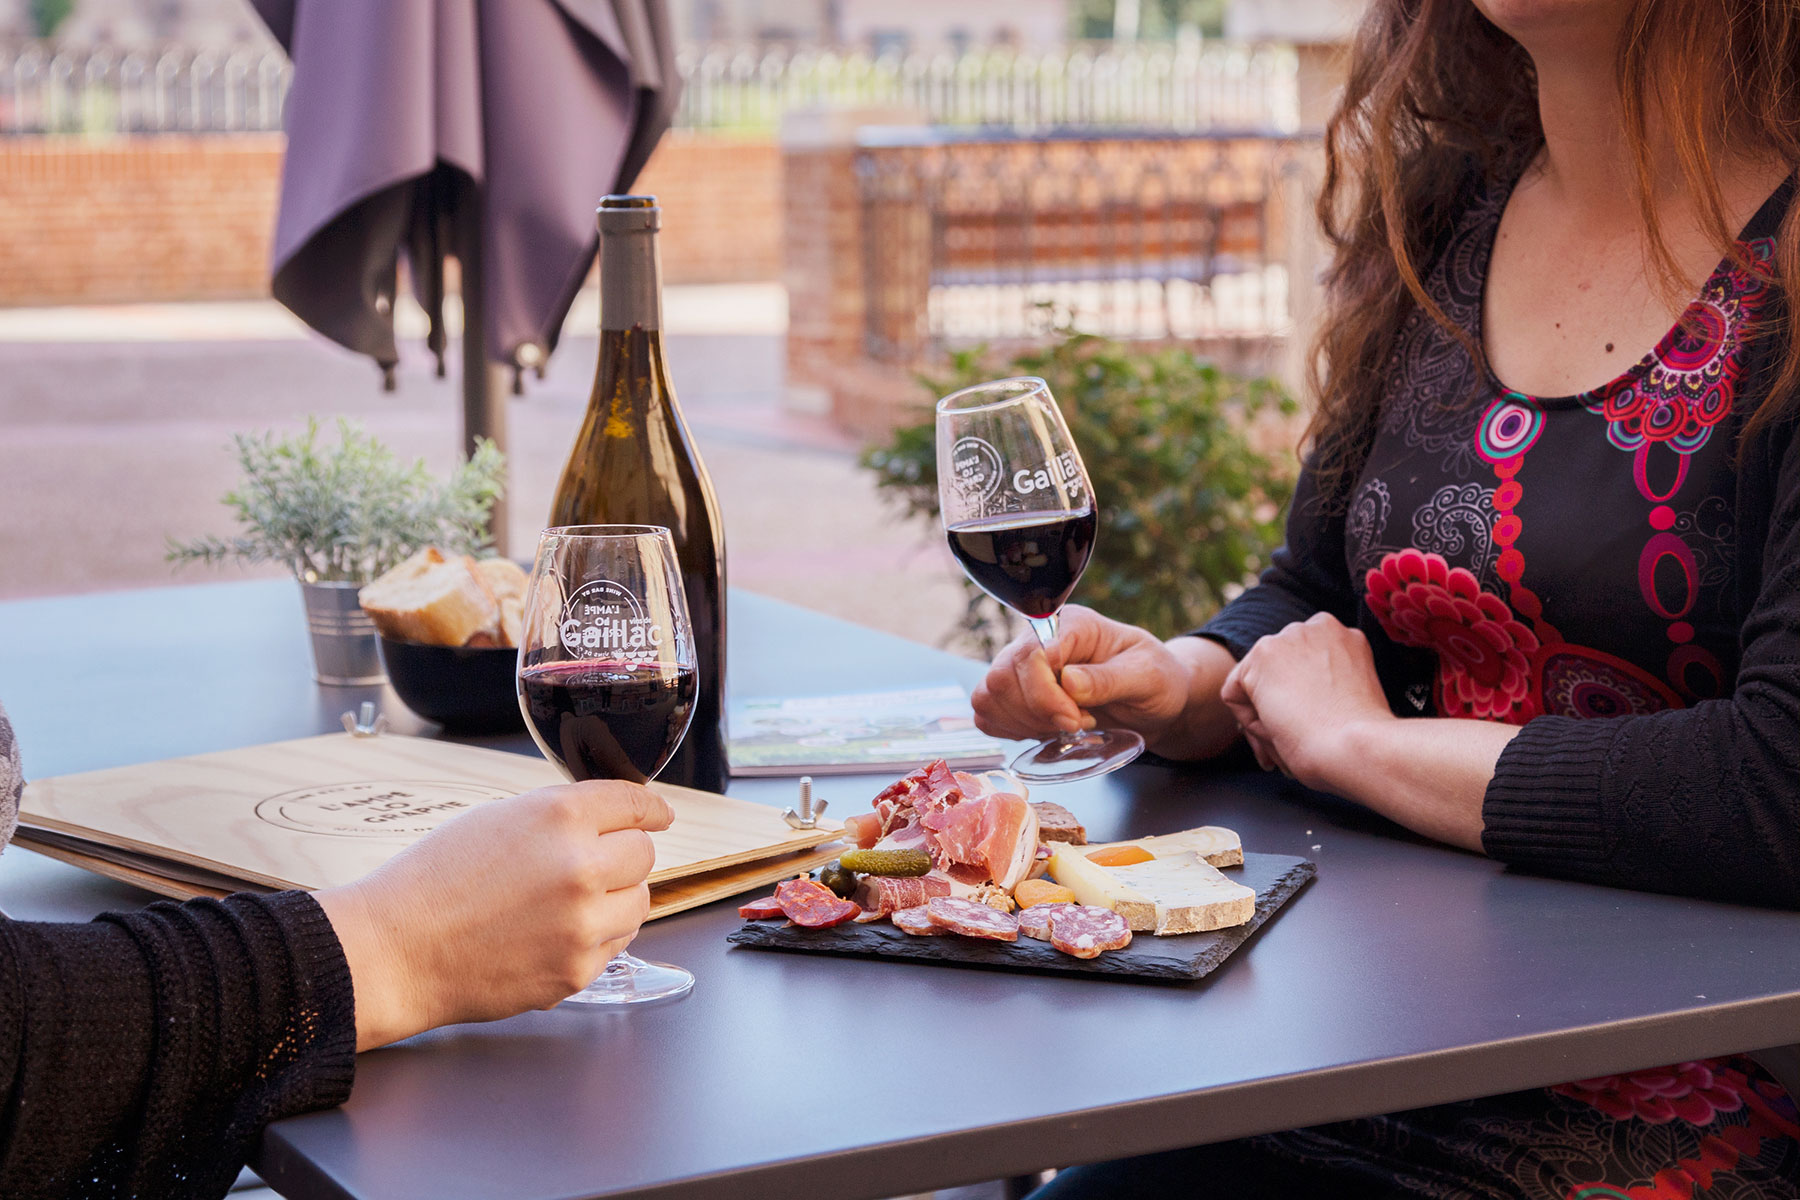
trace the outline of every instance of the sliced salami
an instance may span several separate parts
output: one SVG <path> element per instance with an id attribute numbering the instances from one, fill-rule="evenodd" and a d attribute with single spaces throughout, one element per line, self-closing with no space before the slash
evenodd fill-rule
<path id="1" fill-rule="evenodd" d="M 775 897 L 783 913 L 795 924 L 811 928 L 831 927 L 852 920 L 863 912 L 858 905 L 839 898 L 820 883 L 809 879 L 787 880 L 777 886 Z"/>
<path id="2" fill-rule="evenodd" d="M 891 916 L 892 923 L 906 933 L 917 936 L 942 936 L 947 932 L 931 922 L 925 903 L 917 906 L 894 911 Z"/>
<path id="3" fill-rule="evenodd" d="M 1050 942 L 1057 949 L 1076 958 L 1092 959 L 1104 951 L 1123 948 L 1130 943 L 1132 936 L 1128 922 L 1116 912 L 1094 906 L 1064 905 L 1049 917 Z"/>
<path id="4" fill-rule="evenodd" d="M 785 915 L 778 899 L 774 897 L 768 897 L 745 903 L 738 908 L 739 916 L 748 919 L 771 919 Z"/>
<path id="5" fill-rule="evenodd" d="M 935 897 L 928 901 L 926 907 L 928 919 L 941 928 L 965 936 L 1016 943 L 1019 933 L 1018 918 L 975 901 L 953 897 Z"/>
<path id="6" fill-rule="evenodd" d="M 1056 911 L 1072 906 L 1061 901 L 1030 906 L 1018 913 L 1019 932 L 1026 937 L 1041 941 L 1050 941 L 1050 921 Z"/>

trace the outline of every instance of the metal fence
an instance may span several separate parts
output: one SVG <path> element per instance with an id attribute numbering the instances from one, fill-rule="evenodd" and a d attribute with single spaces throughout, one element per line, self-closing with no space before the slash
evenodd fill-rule
<path id="1" fill-rule="evenodd" d="M 1290 325 L 1288 271 L 1305 140 L 1271 132 L 1262 136 L 1101 133 L 1041 137 L 905 136 L 861 148 L 856 156 L 862 219 L 866 347 L 872 357 L 913 363 L 952 344 L 1030 342 L 1064 327 L 1126 339 L 1201 341 L 1259 354 Z"/>
<path id="2" fill-rule="evenodd" d="M 1227 129 L 1292 130 L 1297 123 L 1293 54 L 1283 48 L 1206 43 L 1117 49 L 1085 43 L 1047 53 L 975 52 L 958 55 L 882 55 L 819 49 L 694 48 L 679 55 L 684 84 L 678 128 L 772 133 L 789 110 L 826 107 L 889 110 L 899 119 L 948 126 L 999 126 L 1017 130 L 1124 127 L 1188 131 Z M 258 131 L 278 129 L 292 70 L 280 50 L 267 42 L 215 49 L 78 47 L 25 41 L 0 45 L 0 135 Z"/>

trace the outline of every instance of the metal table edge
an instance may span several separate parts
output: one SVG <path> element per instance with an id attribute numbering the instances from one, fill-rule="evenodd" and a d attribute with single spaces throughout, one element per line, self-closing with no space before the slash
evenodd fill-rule
<path id="1" fill-rule="evenodd" d="M 1578 1079 L 1780 1045 L 1800 1026 L 1800 994 L 1757 998 L 1693 1011 L 1616 1021 L 1242 1082 L 946 1134 L 888 1142 L 660 1182 L 535 1200 L 785 1200 L 803 1190 L 844 1200 L 870 1200 L 960 1186 L 1063 1167 L 1311 1126 L 1388 1111 L 1462 1101 Z M 351 1190 L 308 1160 L 270 1125 L 250 1166 L 277 1191 L 296 1200 L 372 1200 Z M 1404 1084 L 1405 1101 L 1370 1104 Z M 914 1169 L 919 1158 L 930 1157 L 930 1171 Z"/>

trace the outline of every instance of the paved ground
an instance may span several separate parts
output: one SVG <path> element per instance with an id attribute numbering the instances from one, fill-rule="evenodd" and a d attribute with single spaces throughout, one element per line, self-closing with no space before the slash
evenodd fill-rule
<path id="1" fill-rule="evenodd" d="M 235 481 L 229 438 L 233 431 L 299 427 L 307 414 L 353 416 L 399 451 L 443 468 L 457 451 L 460 403 L 457 379 L 433 379 L 424 351 L 409 346 L 396 393 L 383 394 L 370 364 L 304 331 L 277 306 L 271 303 L 0 312 L 0 598 L 170 584 L 199 577 L 200 568 L 174 574 L 162 560 L 165 537 L 228 531 L 230 519 L 217 500 Z M 726 514 L 731 582 L 932 644 L 946 636 L 962 606 L 955 564 L 925 528 L 898 523 L 853 460 L 856 447 L 821 421 L 784 410 L 785 296 L 773 285 L 670 290 L 670 369 Z M 596 350 L 592 335 L 565 340 L 544 380 L 510 403 L 513 546 L 530 547 L 586 403 Z M 570 329 L 594 328 L 585 304 L 571 316 Z"/>

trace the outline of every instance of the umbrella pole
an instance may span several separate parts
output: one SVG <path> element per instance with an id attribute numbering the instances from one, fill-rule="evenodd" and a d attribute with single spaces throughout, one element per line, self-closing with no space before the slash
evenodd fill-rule
<path id="1" fill-rule="evenodd" d="M 503 453 L 507 450 L 506 423 L 506 399 L 510 388 L 507 367 L 490 362 L 485 341 L 480 262 L 480 249 L 476 247 L 461 256 L 461 289 L 463 311 L 462 364 L 464 454 L 473 454 L 477 438 L 490 438 Z M 508 501 L 504 493 L 491 510 L 491 526 L 494 548 L 500 556 L 509 553 Z M 503 489 L 510 490 L 511 461 L 507 462 L 501 481 Z"/>

